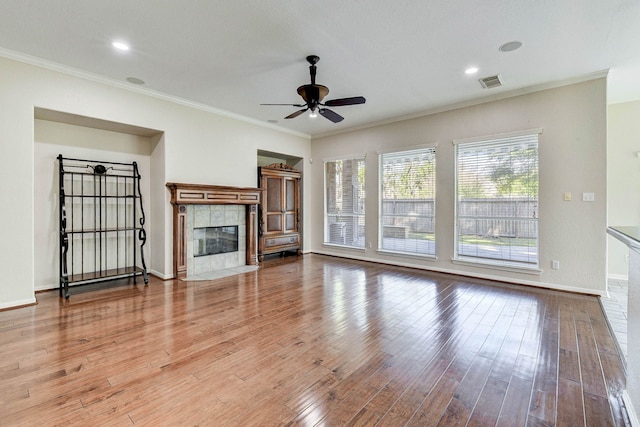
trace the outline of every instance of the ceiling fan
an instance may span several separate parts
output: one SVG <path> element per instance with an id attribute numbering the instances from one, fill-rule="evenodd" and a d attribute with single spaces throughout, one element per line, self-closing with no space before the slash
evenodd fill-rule
<path id="1" fill-rule="evenodd" d="M 260 104 L 263 105 L 282 105 L 298 107 L 305 107 L 289 115 L 284 119 L 291 119 L 296 117 L 309 110 L 311 111 L 311 117 L 315 117 L 316 113 L 318 113 L 329 120 L 335 123 L 342 121 L 345 118 L 330 109 L 323 107 L 334 107 L 361 104 L 365 103 L 365 98 L 361 96 L 352 97 L 329 100 L 323 103 L 322 101 L 329 92 L 329 89 L 325 86 L 316 84 L 315 80 L 316 74 L 316 63 L 321 59 L 315 55 L 309 55 L 306 59 L 310 64 L 310 70 L 311 84 L 306 84 L 298 87 L 297 92 L 303 99 L 305 103 L 301 104 Z"/>

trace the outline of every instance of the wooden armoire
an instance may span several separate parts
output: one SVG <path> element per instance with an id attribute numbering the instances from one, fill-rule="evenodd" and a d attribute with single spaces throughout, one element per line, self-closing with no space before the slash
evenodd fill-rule
<path id="1" fill-rule="evenodd" d="M 259 228 L 258 255 L 259 261 L 263 261 L 264 255 L 281 252 L 295 250 L 300 254 L 302 245 L 300 230 L 300 186 L 301 172 L 296 170 L 292 167 L 282 163 L 278 163 L 258 168 L 259 186 L 262 192 L 262 198 L 259 207 Z"/>

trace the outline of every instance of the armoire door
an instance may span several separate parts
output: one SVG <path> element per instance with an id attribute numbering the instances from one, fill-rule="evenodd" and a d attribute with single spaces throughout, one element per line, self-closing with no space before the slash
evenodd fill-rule
<path id="1" fill-rule="evenodd" d="M 284 221 L 283 226 L 285 232 L 293 232 L 297 231 L 298 227 L 298 179 L 293 179 L 288 177 L 284 177 L 282 182 L 283 186 L 284 201 L 283 208 L 283 219 Z"/>
<path id="2" fill-rule="evenodd" d="M 266 200 L 266 210 L 265 214 L 266 218 L 266 233 L 280 233 L 284 231 L 284 219 L 285 213 L 283 207 L 285 203 L 285 197 L 283 197 L 283 178 L 279 177 L 263 177 L 267 195 Z"/>

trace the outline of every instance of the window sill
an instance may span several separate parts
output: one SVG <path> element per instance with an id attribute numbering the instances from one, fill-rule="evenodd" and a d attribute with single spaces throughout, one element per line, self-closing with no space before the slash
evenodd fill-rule
<path id="1" fill-rule="evenodd" d="M 412 259 L 431 261 L 437 261 L 437 257 L 434 255 L 421 254 L 402 252 L 393 251 L 389 250 L 379 249 L 375 252 L 380 255 L 387 255 L 397 257 Z"/>
<path id="2" fill-rule="evenodd" d="M 495 261 L 470 258 L 464 258 L 460 257 L 458 258 L 452 258 L 452 263 L 462 265 L 485 268 L 504 271 L 534 275 L 540 275 L 544 272 L 536 266 L 526 266 L 521 264 Z"/>

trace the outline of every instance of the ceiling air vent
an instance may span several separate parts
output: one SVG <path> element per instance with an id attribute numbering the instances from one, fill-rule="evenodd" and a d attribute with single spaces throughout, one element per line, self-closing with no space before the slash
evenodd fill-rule
<path id="1" fill-rule="evenodd" d="M 503 84 L 500 74 L 492 76 L 491 76 L 479 79 L 480 84 L 483 88 L 488 89 L 502 86 Z"/>

